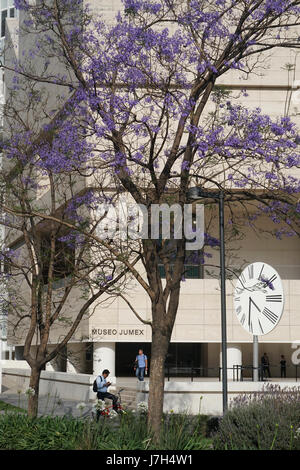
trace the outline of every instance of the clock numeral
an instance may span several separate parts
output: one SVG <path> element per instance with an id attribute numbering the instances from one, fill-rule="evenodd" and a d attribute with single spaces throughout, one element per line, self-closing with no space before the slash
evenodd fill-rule
<path id="1" fill-rule="evenodd" d="M 261 279 L 261 276 L 265 265 L 263 263 L 263 265 L 260 272 L 258 279 Z"/>
<path id="2" fill-rule="evenodd" d="M 254 267 L 255 266 L 252 265 L 248 266 L 248 273 L 249 279 L 253 279 L 254 275 Z"/>
<path id="3" fill-rule="evenodd" d="M 240 302 L 240 297 L 234 297 L 234 300 L 238 302 L 239 300 Z"/>
<path id="4" fill-rule="evenodd" d="M 241 313 L 242 309 L 241 305 L 240 307 L 239 305 L 236 310 L 236 313 L 239 315 Z"/>
<path id="5" fill-rule="evenodd" d="M 277 279 L 277 275 L 274 274 L 274 275 L 267 281 L 271 283 Z"/>
<path id="6" fill-rule="evenodd" d="M 267 295 L 266 297 L 266 301 L 269 302 L 281 302 L 282 300 L 282 296 L 281 294 L 279 295 Z"/>
<path id="7" fill-rule="evenodd" d="M 240 321 L 242 321 L 240 322 L 244 325 L 246 317 L 244 313 L 243 315 Z"/>
<path id="8" fill-rule="evenodd" d="M 236 289 L 235 289 L 237 294 L 240 294 L 244 292 L 244 288 L 236 287 Z"/>
<path id="9" fill-rule="evenodd" d="M 278 316 L 273 312 L 267 308 L 265 307 L 263 311 L 262 312 L 268 320 L 274 324 L 275 324 L 278 318 Z"/>
<path id="10" fill-rule="evenodd" d="M 246 280 L 246 279 L 243 273 L 240 275 L 240 278 L 242 282 L 242 284 L 245 284 Z"/>

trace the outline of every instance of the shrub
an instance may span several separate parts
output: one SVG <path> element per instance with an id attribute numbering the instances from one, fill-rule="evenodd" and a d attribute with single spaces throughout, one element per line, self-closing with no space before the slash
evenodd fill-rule
<path id="1" fill-rule="evenodd" d="M 169 415 L 164 417 L 162 437 L 158 447 L 153 444 L 152 438 L 147 429 L 147 416 L 142 413 L 129 412 L 114 419 L 102 417 L 97 424 L 94 420 L 83 418 L 61 417 L 40 417 L 32 419 L 25 414 L 11 413 L 0 415 L 0 449 L 13 450 L 137 450 L 167 449 L 172 450 L 193 450 L 209 448 L 210 442 L 204 438 L 206 417 L 191 417 L 187 415 Z"/>
<path id="2" fill-rule="evenodd" d="M 96 448 L 100 450 L 157 450 L 161 449 L 166 450 L 195 450 L 206 449 L 212 443 L 204 438 L 206 427 L 206 417 L 193 417 L 186 415 L 174 415 L 176 414 L 165 415 L 163 419 L 160 444 L 153 444 L 152 436 L 147 429 L 147 415 L 140 410 L 137 413 L 127 412 L 121 419 L 117 428 L 112 429 L 112 426 L 116 424 L 107 419 L 103 419 L 98 430 L 99 436 L 97 440 Z M 81 448 L 87 448 L 83 440 Z"/>
<path id="3" fill-rule="evenodd" d="M 257 392 L 253 394 L 243 394 L 234 400 L 231 407 L 220 422 L 219 430 L 214 437 L 213 443 L 214 449 L 255 450 L 300 450 L 300 440 L 299 436 L 300 418 L 300 389 L 296 387 L 291 388 L 287 387 L 282 389 L 277 385 L 268 384 L 261 392 Z"/>

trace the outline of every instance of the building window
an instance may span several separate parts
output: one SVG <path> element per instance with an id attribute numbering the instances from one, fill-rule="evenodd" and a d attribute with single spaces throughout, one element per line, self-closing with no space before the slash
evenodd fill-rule
<path id="1" fill-rule="evenodd" d="M 11 0 L 1 0 L 0 6 L 1 8 L 1 29 L 0 34 L 1 32 L 1 38 L 5 38 L 6 28 L 6 18 L 15 18 L 16 14 L 16 11 L 14 7 L 14 2 Z"/>
<path id="2" fill-rule="evenodd" d="M 186 252 L 186 257 L 184 267 L 184 275 L 183 273 L 185 279 L 203 279 L 204 275 L 203 256 L 203 249 L 199 250 L 192 250 Z M 166 254 L 170 265 L 170 270 L 172 274 L 177 253 L 176 241 L 172 239 L 168 240 L 165 240 L 162 245 L 161 239 L 157 241 L 158 248 L 160 251 L 160 259 L 162 259 L 162 253 Z M 161 279 L 166 277 L 163 262 L 159 263 L 159 271 Z"/>
<path id="3" fill-rule="evenodd" d="M 93 343 L 88 343 L 90 344 L 86 344 L 85 357 L 86 355 L 86 361 L 92 361 L 93 359 Z"/>
<path id="4" fill-rule="evenodd" d="M 157 241 L 157 250 L 160 258 L 162 261 L 163 255 L 167 258 L 170 264 L 171 275 L 174 268 L 174 264 L 177 254 L 177 242 L 174 238 L 174 213 L 171 213 L 170 219 L 165 222 L 170 225 L 170 239 L 162 240 L 162 229 L 163 225 L 162 214 L 159 215 L 159 238 Z M 184 267 L 184 273 L 183 275 L 185 279 L 203 279 L 204 275 L 203 256 L 203 249 L 199 250 L 191 250 L 186 252 L 186 257 Z M 162 262 L 158 265 L 160 277 L 162 278 L 166 278 L 165 269 Z M 193 215 L 192 224 L 196 223 L 196 218 L 195 211 L 193 211 Z"/>
<path id="5" fill-rule="evenodd" d="M 1 37 L 4 37 L 5 35 L 5 21 L 7 17 L 7 12 L 8 14 L 7 10 L 3 10 L 1 13 Z"/>
<path id="6" fill-rule="evenodd" d="M 53 281 L 63 279 L 71 275 L 74 269 L 75 259 L 75 247 L 65 241 L 61 241 L 57 239 L 55 243 L 55 254 L 53 276 Z M 51 247 L 51 241 L 50 236 L 43 236 L 41 243 L 42 274 L 43 278 L 44 284 L 48 284 L 49 261 L 50 257 Z"/>
<path id="7" fill-rule="evenodd" d="M 185 264 L 184 267 L 185 271 L 184 272 L 184 278 L 187 279 L 203 279 L 204 275 L 204 267 L 202 263 L 201 264 L 202 254 L 201 256 L 202 251 L 201 249 L 200 254 L 199 255 L 197 251 L 195 257 L 200 259 L 199 260 L 199 261 L 192 262 L 188 260 Z M 160 276 L 163 280 L 166 276 L 165 271 L 163 264 L 159 264 L 159 270 Z M 171 264 L 170 267 L 171 273 L 174 267 L 174 264 Z"/>

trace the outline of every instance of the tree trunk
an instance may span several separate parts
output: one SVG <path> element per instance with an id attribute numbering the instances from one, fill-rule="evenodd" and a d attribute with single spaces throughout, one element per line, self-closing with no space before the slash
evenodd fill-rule
<path id="1" fill-rule="evenodd" d="M 40 377 L 41 373 L 41 369 L 36 367 L 32 367 L 31 369 L 31 373 L 28 393 L 28 415 L 33 418 L 37 417 L 38 411 L 39 386 Z"/>
<path id="2" fill-rule="evenodd" d="M 163 412 L 164 390 L 165 372 L 165 368 L 164 366 L 170 339 L 168 334 L 163 334 L 163 330 L 155 328 L 152 332 L 151 363 L 151 367 L 149 389 L 148 414 L 148 428 L 153 434 L 155 443 L 159 443 L 161 428 L 161 423 Z"/>

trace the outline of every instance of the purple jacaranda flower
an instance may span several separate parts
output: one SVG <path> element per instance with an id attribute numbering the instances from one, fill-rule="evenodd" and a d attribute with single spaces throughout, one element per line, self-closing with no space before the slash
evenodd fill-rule
<path id="1" fill-rule="evenodd" d="M 262 275 L 261 277 L 260 275 L 260 279 L 263 283 L 264 281 L 265 287 L 269 287 L 272 290 L 274 290 L 274 286 L 273 286 L 272 282 L 271 282 L 266 278 Z"/>

